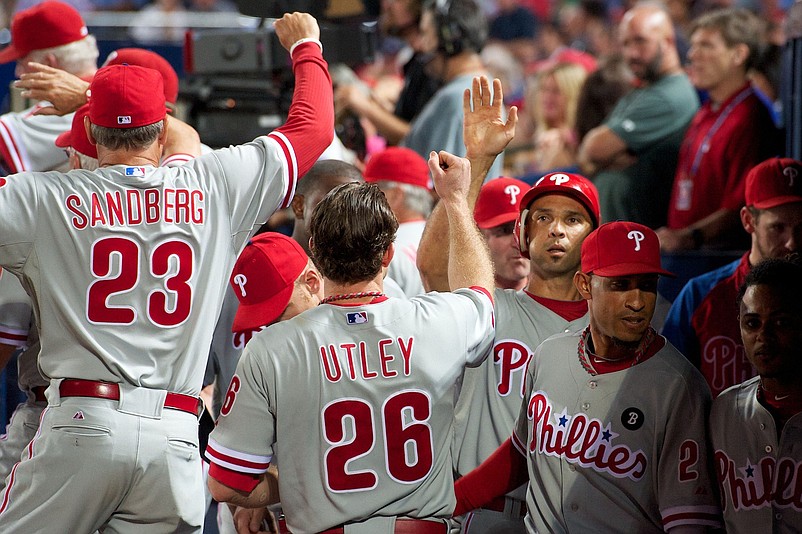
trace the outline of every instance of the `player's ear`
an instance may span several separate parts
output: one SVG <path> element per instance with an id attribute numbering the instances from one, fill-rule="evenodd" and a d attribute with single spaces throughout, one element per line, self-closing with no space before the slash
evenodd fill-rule
<path id="1" fill-rule="evenodd" d="M 304 195 L 300 194 L 295 194 L 291 202 L 291 208 L 294 215 L 295 219 L 300 220 L 304 219 Z"/>
<path id="2" fill-rule="evenodd" d="M 391 243 L 388 248 L 385 252 L 382 258 L 382 267 L 387 268 L 389 265 L 394 255 L 394 243 Z"/>
<path id="3" fill-rule="evenodd" d="M 745 206 L 740 209 L 740 217 L 743 227 L 747 233 L 752 234 L 755 232 L 756 221 L 755 220 L 755 216 L 749 208 Z"/>
<path id="4" fill-rule="evenodd" d="M 159 136 L 158 140 L 159 144 L 163 147 L 166 143 L 168 135 L 168 120 L 169 120 L 166 114 L 163 120 L 162 130 Z"/>
<path id="5" fill-rule="evenodd" d="M 317 296 L 321 300 L 323 296 L 323 284 L 321 276 L 311 265 L 311 261 L 304 275 L 304 282 L 307 286 L 311 294 Z"/>
<path id="6" fill-rule="evenodd" d="M 91 124 L 90 120 L 88 116 L 84 116 L 84 125 L 87 138 L 89 142 L 93 145 L 97 145 L 97 143 L 91 132 Z"/>
<path id="7" fill-rule="evenodd" d="M 591 300 L 590 283 L 590 275 L 587 274 L 580 271 L 577 271 L 574 276 L 574 284 L 578 292 L 579 292 L 583 299 L 587 300 Z"/>

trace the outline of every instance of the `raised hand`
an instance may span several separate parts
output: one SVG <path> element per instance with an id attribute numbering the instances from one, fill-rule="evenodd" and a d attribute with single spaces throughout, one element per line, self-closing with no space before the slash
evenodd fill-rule
<path id="1" fill-rule="evenodd" d="M 320 30 L 316 19 L 307 13 L 294 12 L 286 14 L 274 22 L 275 32 L 283 47 L 289 51 L 293 44 L 302 39 L 307 38 L 320 39 Z"/>
<path id="2" fill-rule="evenodd" d="M 514 136 L 518 118 L 516 106 L 511 107 L 506 122 L 503 118 L 503 90 L 499 79 L 493 79 L 493 90 L 491 94 L 489 79 L 485 75 L 473 79 L 471 90 L 465 90 L 463 98 L 463 107 L 464 117 L 463 136 L 467 158 L 484 157 L 494 157 L 501 153 Z"/>

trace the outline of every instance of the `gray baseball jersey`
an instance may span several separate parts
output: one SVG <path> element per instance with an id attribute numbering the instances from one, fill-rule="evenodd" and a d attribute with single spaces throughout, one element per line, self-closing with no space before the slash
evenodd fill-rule
<path id="1" fill-rule="evenodd" d="M 592 375 L 584 368 L 578 356 L 578 345 L 581 333 L 555 335 L 537 348 L 527 371 L 526 392 L 513 435 L 513 443 L 527 459 L 530 482 L 527 491 L 528 514 L 525 521 L 530 532 L 656 532 L 663 532 L 680 525 L 720 526 L 720 513 L 713 485 L 711 463 L 707 453 L 706 419 L 711 401 L 709 390 L 701 374 L 669 343 L 650 358 L 621 371 Z"/>
<path id="2" fill-rule="evenodd" d="M 416 264 L 417 248 L 426 221 L 413 222 L 401 223 L 398 229 L 395 242 L 395 254 L 388 268 L 388 276 L 395 280 L 403 290 L 405 295 L 410 298 L 425 292 L 420 274 Z"/>
<path id="3" fill-rule="evenodd" d="M 17 352 L 17 361 L 21 389 L 28 392 L 28 399 L 16 407 L 10 418 L 4 434 L 0 438 L 0 490 L 4 488 L 6 478 L 15 463 L 19 461 L 22 450 L 33 438 L 36 432 L 41 414 L 47 402 L 37 402 L 30 389 L 37 385 L 46 385 L 36 366 L 36 356 L 38 349 L 36 329 L 32 327 L 33 312 L 30 300 L 17 278 L 12 274 L 0 269 L 0 343 L 20 348 Z"/>
<path id="4" fill-rule="evenodd" d="M 453 429 L 454 389 L 466 366 L 478 363 L 493 341 L 492 303 L 485 293 L 470 288 L 446 294 L 431 293 L 408 300 L 380 298 L 370 304 L 351 306 L 322 305 L 292 319 L 272 325 L 254 336 L 244 351 L 207 450 L 213 476 L 217 466 L 244 473 L 263 474 L 276 453 L 280 458 L 279 493 L 291 532 L 314 532 L 375 516 L 448 517 L 454 508 L 451 444 Z"/>
<path id="5" fill-rule="evenodd" d="M 286 145 L 279 137 L 270 136 L 195 159 L 180 168 L 115 166 L 93 172 L 78 170 L 67 173 L 23 173 L 8 179 L 0 188 L 0 213 L 14 224 L 0 225 L 0 264 L 29 280 L 40 324 L 63 324 L 72 328 L 50 328 L 41 333 L 40 371 L 50 378 L 79 378 L 115 382 L 194 395 L 199 394 L 204 370 L 197 360 L 207 353 L 228 276 L 235 259 L 253 229 L 278 208 L 286 206 L 295 182 L 294 167 L 285 157 Z M 132 354 L 130 346 L 141 349 Z"/>
<path id="6" fill-rule="evenodd" d="M 467 369 L 458 401 L 455 422 L 455 440 L 454 444 L 455 468 L 458 474 L 464 475 L 479 465 L 509 437 L 520 409 L 524 393 L 524 381 L 528 363 L 536 347 L 545 339 L 557 333 L 581 330 L 589 323 L 587 313 L 575 321 L 568 321 L 533 298 L 525 291 L 495 289 L 496 337 L 491 353 L 479 367 Z M 587 304 L 583 301 L 576 304 L 587 309 Z"/>
<path id="7" fill-rule="evenodd" d="M 710 431 L 723 506 L 725 524 L 727 533 L 754 533 L 758 532 L 789 533 L 802 533 L 802 451 L 799 446 L 802 441 L 802 413 L 798 413 L 787 421 L 778 437 L 775 421 L 770 412 L 756 399 L 760 378 L 755 377 L 721 393 L 714 401 L 710 417 Z"/>
<path id="8" fill-rule="evenodd" d="M 0 154 L 4 159 L 7 170 L 11 173 L 29 171 L 66 170 L 68 166 L 68 159 L 64 151 L 55 145 L 56 137 L 62 133 L 71 129 L 73 113 L 62 116 L 45 116 L 33 115 L 33 112 L 45 105 L 40 103 L 24 111 L 8 113 L 0 116 Z"/>

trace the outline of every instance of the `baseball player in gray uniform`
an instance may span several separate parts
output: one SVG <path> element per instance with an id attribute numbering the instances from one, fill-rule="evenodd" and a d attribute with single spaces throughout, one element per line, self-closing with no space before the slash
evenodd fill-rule
<path id="1" fill-rule="evenodd" d="M 522 195 L 515 230 L 520 255 L 531 259 L 528 285 L 521 290 L 495 289 L 497 329 L 495 342 L 491 353 L 481 366 L 466 371 L 457 406 L 454 456 L 456 475 L 464 475 L 476 467 L 509 438 L 524 395 L 524 381 L 527 365 L 536 347 L 549 336 L 558 333 L 580 330 L 587 325 L 587 306 L 572 281 L 579 264 L 581 242 L 599 222 L 599 201 L 595 187 L 585 178 L 575 174 L 553 173 L 546 176 Z M 472 168 L 472 192 L 478 196 L 484 177 L 482 170 L 489 169 L 496 153 L 502 150 L 511 136 L 508 132 L 513 122 L 501 120 L 502 90 L 497 80 L 491 101 L 488 79 L 478 78 L 473 81 L 473 102 L 464 102 L 483 113 L 482 120 L 465 119 L 465 137 Z M 474 511 L 463 520 L 462 532 L 484 533 L 496 528 L 498 532 L 524 532 L 523 518 L 526 512 L 524 486 L 507 496 L 485 504 L 484 509 Z M 449 261 L 437 239 L 444 233 L 442 213 L 436 209 L 430 218 L 419 251 L 419 260 L 424 259 L 421 269 L 431 289 L 448 290 L 442 283 L 432 287 Z M 514 122 L 516 116 L 511 110 L 510 117 Z"/>
<path id="2" fill-rule="evenodd" d="M 710 418 L 710 429 L 727 533 L 742 534 L 759 532 L 802 533 L 802 453 L 799 446 L 802 433 L 802 362 L 798 350 L 802 343 L 802 312 L 799 304 L 802 297 L 802 267 L 797 256 L 794 260 L 770 259 L 753 267 L 739 291 L 739 323 L 746 355 L 758 372 L 758 376 L 725 390 L 714 400 Z"/>
<path id="3" fill-rule="evenodd" d="M 693 365 L 649 326 L 655 305 L 658 274 L 669 274 L 661 268 L 658 236 L 650 229 L 635 223 L 615 222 L 602 225 L 582 243 L 581 271 L 574 275 L 577 288 L 589 306 L 590 325 L 581 332 L 554 335 L 537 348 L 527 370 L 524 397 L 513 435 L 477 469 L 456 482 L 457 512 L 474 507 L 526 478 L 525 461 L 528 468 L 527 515 L 525 521 L 528 532 L 698 532 L 721 525 L 707 444 L 706 422 L 711 399 L 703 377 Z"/>
<path id="4" fill-rule="evenodd" d="M 456 260 L 450 275 L 455 293 L 421 295 L 408 300 L 388 298 L 382 292 L 382 280 L 394 252 L 393 241 L 398 224 L 381 190 L 374 184 L 348 183 L 333 190 L 315 209 L 310 230 L 312 257 L 324 278 L 325 296 L 320 306 L 255 334 L 244 352 L 206 453 L 212 463 L 210 485 L 216 498 L 246 506 L 263 506 L 280 495 L 290 531 L 302 533 L 445 533 L 454 502 L 451 451 L 454 400 L 453 389 L 465 366 L 476 364 L 493 340 L 492 271 L 490 260 L 465 199 L 469 180 L 469 162 L 450 154 L 433 152 L 428 163 L 450 222 L 450 252 Z M 281 461 L 278 484 L 265 473 L 276 453 Z"/>
<path id="5" fill-rule="evenodd" d="M 78 11 L 67 3 L 50 0 L 16 13 L 11 22 L 11 44 L 0 52 L 0 64 L 17 60 L 16 74 L 17 78 L 28 71 L 28 62 L 36 61 L 58 69 L 62 69 L 84 80 L 90 80 L 97 69 L 98 50 L 94 36 L 88 34 L 87 28 Z M 54 140 L 62 132 L 70 129 L 71 114 L 60 116 L 40 116 L 36 114 L 41 108 L 49 106 L 47 102 L 40 102 L 22 112 L 12 112 L 0 116 L 0 153 L 7 173 L 27 171 L 67 170 L 67 159 L 62 151 L 54 148 Z"/>
<path id="6" fill-rule="evenodd" d="M 21 452 L 33 437 L 39 424 L 39 416 L 46 405 L 45 392 L 48 382 L 42 378 L 36 367 L 36 354 L 38 343 L 38 337 L 33 326 L 33 313 L 30 299 L 15 276 L 7 271 L 0 270 L 0 369 L 5 367 L 15 352 L 17 353 L 18 383 L 21 389 L 27 396 L 26 401 L 18 405 L 11 416 L 5 432 L 0 438 L 0 490 L 4 487 L 6 477 L 15 463 L 19 461 Z"/>
<path id="7" fill-rule="evenodd" d="M 286 125 L 250 143 L 216 151 L 180 167 L 157 167 L 165 135 L 165 107 L 161 76 L 156 70 L 119 64 L 99 70 L 92 82 L 88 124 L 98 147 L 99 170 L 21 174 L 0 181 L 0 264 L 21 278 L 32 299 L 41 337 L 40 370 L 50 381 L 39 431 L 9 476 L 0 501 L 0 530 L 12 532 L 89 532 L 103 528 L 117 532 L 200 532 L 203 520 L 203 486 L 198 444 L 199 393 L 213 328 L 218 315 L 227 277 L 248 236 L 277 209 L 288 205 L 298 176 L 304 174 L 331 141 L 333 126 L 332 92 L 315 19 L 296 12 L 275 21 L 276 35 L 291 54 L 297 84 Z M 49 503 L 48 514 L 38 513 L 43 502 Z"/>
<path id="8" fill-rule="evenodd" d="M 229 280 L 229 288 L 213 339 L 210 361 L 215 378 L 214 411 L 215 418 L 220 412 L 223 401 L 243 349 L 254 335 L 270 324 L 291 318 L 318 305 L 323 296 L 323 286 L 322 277 L 301 246 L 291 238 L 275 232 L 263 232 L 250 240 L 238 258 Z M 232 515 L 227 506 L 219 506 L 218 511 L 218 527 L 221 534 L 234 533 L 235 524 Z M 234 519 L 239 520 L 238 514 L 234 514 Z"/>

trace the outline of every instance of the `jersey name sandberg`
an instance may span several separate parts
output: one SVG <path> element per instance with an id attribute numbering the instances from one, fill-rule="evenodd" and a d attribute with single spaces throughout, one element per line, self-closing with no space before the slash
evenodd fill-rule
<path id="1" fill-rule="evenodd" d="M 74 215 L 71 220 L 72 226 L 79 230 L 91 227 L 135 226 L 145 224 L 166 223 L 203 225 L 205 220 L 205 201 L 204 192 L 198 189 L 167 188 L 163 189 L 131 189 L 102 193 L 92 192 L 88 201 L 75 194 L 68 195 L 65 201 L 66 209 Z"/>

